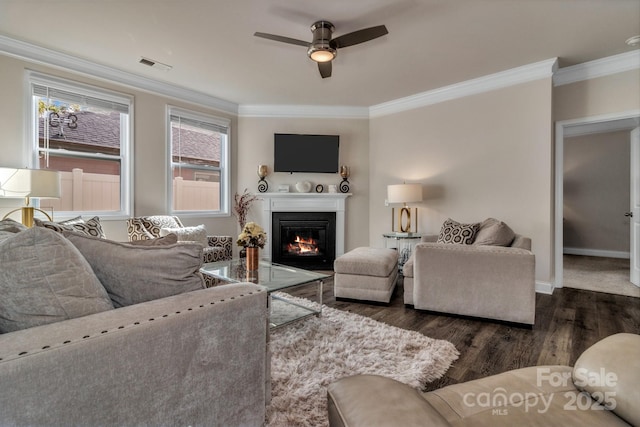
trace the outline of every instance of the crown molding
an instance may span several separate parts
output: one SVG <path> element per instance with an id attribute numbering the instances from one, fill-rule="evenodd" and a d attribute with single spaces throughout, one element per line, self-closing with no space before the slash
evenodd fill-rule
<path id="1" fill-rule="evenodd" d="M 237 104 L 179 86 L 161 82 L 145 77 L 85 60 L 77 57 L 0 35 L 0 53 L 27 61 L 83 74 L 89 77 L 100 79 L 130 87 L 180 100 L 194 103 L 232 114 L 237 114 L 238 110 Z"/>
<path id="2" fill-rule="evenodd" d="M 546 60 L 462 82 L 376 105 L 370 107 L 370 117 L 377 117 L 397 113 L 467 96 L 486 92 L 544 78 L 551 77 L 557 68 L 557 57 Z"/>
<path id="3" fill-rule="evenodd" d="M 640 69 L 640 49 L 632 51 L 571 66 L 559 69 L 553 76 L 554 86 L 560 86 L 581 81 L 637 69 Z"/>
<path id="4" fill-rule="evenodd" d="M 263 117 L 276 118 L 280 117 L 293 118 L 311 118 L 334 119 L 369 119 L 369 107 L 337 106 L 291 105 L 240 105 L 238 111 L 239 117 Z"/>

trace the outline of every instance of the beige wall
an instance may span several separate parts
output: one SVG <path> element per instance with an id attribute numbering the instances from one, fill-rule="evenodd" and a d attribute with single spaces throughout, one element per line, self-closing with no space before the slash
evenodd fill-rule
<path id="1" fill-rule="evenodd" d="M 466 97 L 388 116 L 371 119 L 370 134 L 370 156 L 371 160 L 370 181 L 370 244 L 382 245 L 382 233 L 390 230 L 391 208 L 384 206 L 387 185 L 404 181 L 424 184 L 424 200 L 419 206 L 419 232 L 437 233 L 447 216 L 462 222 L 477 222 L 491 216 L 505 221 L 517 232 L 533 238 L 533 251 L 536 255 L 536 278 L 547 283 L 551 277 L 552 246 L 551 233 L 552 209 L 552 149 L 551 145 L 552 125 L 552 84 L 549 78 L 485 93 Z"/>
<path id="2" fill-rule="evenodd" d="M 630 188 L 630 134 L 627 130 L 574 137 L 565 139 L 564 150 L 564 226 L 564 247 L 605 251 L 629 252 L 630 244 L 629 218 L 623 216 L 629 210 Z"/>
<path id="3" fill-rule="evenodd" d="M 555 87 L 553 99 L 554 121 L 558 121 L 595 116 L 606 114 L 636 110 L 640 108 L 640 70 L 634 70 Z"/>
<path id="4" fill-rule="evenodd" d="M 277 191 L 279 185 L 288 183 L 291 192 L 295 192 L 295 183 L 301 181 L 313 182 L 313 188 L 318 184 L 323 184 L 326 192 L 329 184 L 339 184 L 341 180 L 340 174 L 298 173 L 273 173 L 274 133 L 336 134 L 340 136 L 340 151 L 339 156 L 340 164 L 349 165 L 351 172 L 350 183 L 352 196 L 346 200 L 345 251 L 360 246 L 367 246 L 369 237 L 369 134 L 368 119 L 319 119 L 287 118 L 264 118 L 240 117 L 238 121 L 239 144 L 237 172 L 239 193 L 246 189 L 257 194 L 257 168 L 260 163 L 268 165 L 269 175 L 266 179 L 269 185 L 269 192 Z M 253 208 L 249 215 L 249 220 L 256 219 L 256 212 Z"/>
<path id="5" fill-rule="evenodd" d="M 25 70 L 29 69 L 120 92 L 134 97 L 134 215 L 166 214 L 166 199 L 167 173 L 166 166 L 165 109 L 168 104 L 227 118 L 232 119 L 232 128 L 236 127 L 237 119 L 225 113 L 161 96 L 109 83 L 0 55 L 0 68 L 2 75 L 0 82 L 0 92 L 2 99 L 0 106 L 0 127 L 4 133 L 0 141 L 0 166 L 26 167 L 29 159 L 25 138 Z M 205 224 L 210 234 L 232 235 L 236 234 L 235 219 L 231 216 L 224 218 L 189 217 L 183 216 L 183 222 L 187 225 Z M 126 223 L 123 219 L 115 220 L 108 220 L 101 218 L 107 236 L 115 240 L 127 240 Z M 232 133 L 232 159 L 236 159 L 237 145 L 236 134 Z M 235 180 L 232 174 L 232 192 L 235 191 Z M 232 172 L 235 165 L 232 162 Z"/>

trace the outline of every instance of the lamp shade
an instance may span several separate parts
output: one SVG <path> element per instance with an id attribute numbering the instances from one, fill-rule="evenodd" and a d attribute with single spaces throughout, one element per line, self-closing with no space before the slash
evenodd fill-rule
<path id="1" fill-rule="evenodd" d="M 31 197 L 40 198 L 59 198 L 61 193 L 61 180 L 59 171 L 35 169 L 0 168 L 0 197 L 17 198 Z"/>
<path id="2" fill-rule="evenodd" d="M 417 202 L 422 201 L 422 188 L 421 184 L 399 184 L 395 185 L 387 185 L 387 197 L 388 203 L 404 203 Z"/>

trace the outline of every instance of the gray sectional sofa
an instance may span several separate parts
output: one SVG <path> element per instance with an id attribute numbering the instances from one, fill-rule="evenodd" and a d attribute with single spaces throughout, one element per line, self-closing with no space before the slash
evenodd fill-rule
<path id="1" fill-rule="evenodd" d="M 200 247 L 180 244 L 141 247 L 74 235 L 68 236 L 35 226 L 12 237 L 0 229 L 0 287 L 3 297 L 0 307 L 0 385 L 0 425 L 5 426 L 258 426 L 264 423 L 266 397 L 268 393 L 268 330 L 267 293 L 264 287 L 247 283 L 204 289 L 198 270 L 202 260 Z M 167 277 L 162 268 L 173 271 L 172 283 L 158 279 L 135 278 L 137 273 Z M 194 260 L 182 265 L 167 263 L 167 257 L 175 256 Z M 106 293 L 98 288 L 103 282 L 110 286 Z M 90 271 L 95 271 L 99 280 L 91 280 Z"/>

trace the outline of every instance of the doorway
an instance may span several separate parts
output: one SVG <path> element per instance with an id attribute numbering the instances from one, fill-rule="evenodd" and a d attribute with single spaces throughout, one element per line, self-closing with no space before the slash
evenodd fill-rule
<path id="1" fill-rule="evenodd" d="M 610 251 L 579 252 L 574 254 L 586 258 L 566 258 L 565 253 L 565 190 L 564 186 L 565 176 L 565 154 L 570 138 L 613 132 L 623 132 L 631 141 L 630 146 L 634 146 L 632 135 L 637 138 L 638 130 L 632 131 L 640 126 L 640 110 L 616 114 L 564 121 L 556 123 L 555 178 L 555 224 L 554 265 L 555 274 L 554 287 L 561 287 L 565 286 L 565 275 L 567 275 L 568 285 L 573 287 L 572 283 L 584 283 L 587 289 L 590 281 L 597 288 L 605 276 L 598 277 L 598 271 L 611 273 L 615 270 L 622 285 L 626 282 L 631 288 L 627 290 L 634 296 L 640 296 L 640 288 L 631 284 L 634 268 L 639 266 L 638 235 L 634 235 L 631 225 L 640 218 L 630 218 L 627 228 L 631 240 L 625 249 L 615 248 Z M 631 161 L 631 187 L 629 193 L 637 197 L 637 185 L 639 164 L 634 165 Z M 628 267 L 626 269 L 626 281 L 621 280 L 625 275 L 620 272 L 622 261 L 618 258 L 624 258 L 626 253 L 630 254 Z M 602 267 L 604 259 L 596 259 L 593 255 L 609 258 L 612 263 L 605 263 L 610 267 Z M 629 212 L 630 203 L 626 203 L 627 208 L 619 212 L 622 221 L 622 216 L 627 212 L 633 216 L 633 209 Z M 569 192 L 576 189 L 568 185 Z M 631 149 L 631 156 L 637 155 Z M 607 281 L 611 281 L 611 276 L 607 276 Z M 636 212 L 635 216 L 640 216 L 640 212 Z M 565 271 L 565 259 L 568 263 Z M 627 159 L 629 159 L 629 151 L 627 151 Z M 589 266 L 581 266 L 584 262 Z M 621 294 L 628 294 L 622 290 Z M 634 198 L 630 196 L 627 200 Z M 584 272 L 591 269 L 589 273 Z"/>

